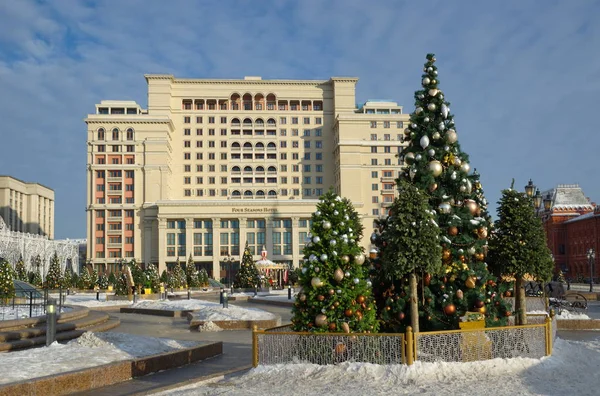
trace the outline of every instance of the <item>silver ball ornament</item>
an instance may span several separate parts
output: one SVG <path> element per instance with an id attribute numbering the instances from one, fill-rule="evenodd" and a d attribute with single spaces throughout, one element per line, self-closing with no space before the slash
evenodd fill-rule
<path id="1" fill-rule="evenodd" d="M 430 121 L 429 117 L 425 117 L 424 120 L 424 122 L 428 123 Z"/>
<path id="2" fill-rule="evenodd" d="M 319 243 L 320 241 L 320 237 L 318 236 L 314 236 L 312 240 L 315 243 Z"/>
<path id="3" fill-rule="evenodd" d="M 353 281 L 354 284 L 359 284 L 360 280 L 358 278 L 354 278 Z"/>
<path id="4" fill-rule="evenodd" d="M 318 267 L 314 267 L 314 270 L 317 274 L 320 270 L 320 268 Z"/>
<path id="5" fill-rule="evenodd" d="M 415 160 L 420 161 L 422 158 L 421 154 L 417 154 L 415 157 Z"/>
<path id="6" fill-rule="evenodd" d="M 417 114 L 421 114 L 419 113 L 423 112 L 423 108 L 422 107 L 418 107 L 415 109 L 415 113 Z"/>
<path id="7" fill-rule="evenodd" d="M 338 242 L 334 239 L 332 239 L 331 241 L 330 239 L 330 244 L 331 246 L 335 246 L 337 243 Z"/>
<path id="8" fill-rule="evenodd" d="M 317 210 L 315 213 L 316 216 L 320 216 L 321 214 L 321 212 Z"/>
<path id="9" fill-rule="evenodd" d="M 429 109 L 427 110 L 433 111 L 438 107 L 434 104 L 436 103 L 429 103 L 427 107 Z"/>
<path id="10" fill-rule="evenodd" d="M 449 203 L 444 203 L 441 203 L 438 207 L 439 212 L 443 214 L 447 214 L 451 212 L 451 207 Z"/>
<path id="11" fill-rule="evenodd" d="M 336 209 L 333 213 L 335 216 L 339 215 L 339 213 Z"/>
<path id="12" fill-rule="evenodd" d="M 438 140 L 442 137 L 441 136 L 439 132 L 434 132 L 432 136 L 432 137 L 434 140 Z"/>
<path id="13" fill-rule="evenodd" d="M 323 224 L 323 228 L 326 229 L 326 230 L 331 228 L 331 223 L 328 221 L 324 221 Z"/>
<path id="14" fill-rule="evenodd" d="M 328 258 L 329 257 L 325 254 L 321 254 L 320 259 L 323 262 L 325 262 Z"/>
<path id="15" fill-rule="evenodd" d="M 351 273 L 348 271 L 347 270 L 344 274 L 345 277 L 350 277 Z"/>
<path id="16" fill-rule="evenodd" d="M 366 283 L 367 286 L 370 287 L 372 286 L 372 282 L 369 280 L 367 280 Z"/>
<path id="17" fill-rule="evenodd" d="M 435 150 L 433 149 L 429 149 L 428 151 L 428 155 L 431 157 L 433 157 L 435 154 Z"/>
<path id="18" fill-rule="evenodd" d="M 420 142 L 421 147 L 424 149 L 428 147 L 430 142 L 429 137 L 426 135 L 425 135 L 421 137 Z"/>
<path id="19" fill-rule="evenodd" d="M 424 79 L 423 77 L 422 83 L 423 85 L 427 85 L 430 84 L 431 80 L 427 77 L 425 77 Z"/>

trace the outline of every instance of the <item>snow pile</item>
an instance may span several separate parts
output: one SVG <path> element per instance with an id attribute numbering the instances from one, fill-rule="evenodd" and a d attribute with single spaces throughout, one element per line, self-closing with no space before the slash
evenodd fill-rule
<path id="1" fill-rule="evenodd" d="M 65 304 L 69 305 L 77 305 L 89 307 L 106 306 L 119 306 L 130 305 L 133 303 L 126 299 L 124 300 L 114 300 L 106 301 L 106 293 L 100 293 L 99 300 L 96 300 L 96 294 L 84 294 L 70 295 L 66 296 Z"/>
<path id="2" fill-rule="evenodd" d="M 588 320 L 592 319 L 586 314 L 582 313 L 568 312 L 570 311 L 562 310 L 561 313 L 556 316 L 558 321 L 559 320 Z"/>
<path id="3" fill-rule="evenodd" d="M 86 332 L 79 339 L 73 340 L 65 344 L 54 343 L 48 347 L 35 348 L 2 354 L 0 360 L 0 384 L 3 384 L 40 377 L 97 366 L 113 362 L 162 353 L 190 347 L 201 344 L 193 341 L 181 341 L 150 337 L 143 337 L 120 333 L 92 333 Z"/>
<path id="4" fill-rule="evenodd" d="M 15 306 L 15 309 L 11 306 L 0 306 L 0 321 L 9 320 L 25 319 L 30 317 L 29 312 L 29 307 L 25 305 L 21 306 Z M 35 306 L 32 310 L 32 317 L 46 316 L 43 308 L 39 306 Z M 61 307 L 61 312 L 67 312 L 73 310 L 69 307 Z"/>
<path id="5" fill-rule="evenodd" d="M 193 316 L 195 320 L 206 321 L 241 320 L 272 320 L 278 317 L 273 314 L 263 310 L 255 308 L 242 308 L 229 303 L 228 308 L 223 308 L 221 304 L 202 300 L 192 300 L 166 301 L 142 301 L 133 305 L 134 308 L 154 309 L 165 310 L 187 310 L 194 311 Z"/>
<path id="6" fill-rule="evenodd" d="M 391 394 L 448 395 L 467 394 L 471 396 L 488 395 L 563 395 L 567 394 L 596 395 L 600 384 L 600 376 L 596 376 L 598 359 L 600 355 L 600 340 L 588 342 L 565 341 L 557 339 L 553 356 L 541 359 L 501 359 L 464 363 L 416 363 L 411 366 L 396 365 L 384 366 L 361 363 L 346 363 L 328 366 L 303 364 L 260 366 L 243 375 L 212 383 L 202 383 L 159 393 L 161 395 L 240 395 L 257 396 L 281 394 L 290 395 L 325 394 L 333 396 Z"/>
<path id="7" fill-rule="evenodd" d="M 215 332 L 222 331 L 223 329 L 211 321 L 208 321 L 198 327 L 198 331 L 203 332 Z"/>

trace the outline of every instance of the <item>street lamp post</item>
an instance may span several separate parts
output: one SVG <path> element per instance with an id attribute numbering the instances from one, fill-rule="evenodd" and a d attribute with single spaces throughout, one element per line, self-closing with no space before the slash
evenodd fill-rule
<path id="1" fill-rule="evenodd" d="M 590 287 L 590 292 L 593 292 L 593 267 L 595 256 L 595 250 L 591 247 L 587 252 L 587 256 L 589 264 L 590 270 L 590 281 L 589 279 Z"/>

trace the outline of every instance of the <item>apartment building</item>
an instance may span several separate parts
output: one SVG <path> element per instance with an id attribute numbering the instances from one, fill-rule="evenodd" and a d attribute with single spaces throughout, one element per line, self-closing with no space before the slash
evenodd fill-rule
<path id="1" fill-rule="evenodd" d="M 29 183 L 10 176 L 4 176 L 0 175 L 0 215 L 3 219 L 6 225 L 13 231 L 47 236 L 50 240 L 54 238 L 54 192 L 53 190 L 38 183 Z"/>
<path id="2" fill-rule="evenodd" d="M 185 79 L 167 75 L 145 75 L 148 86 L 148 104 L 146 110 L 134 101 L 100 101 L 94 114 L 87 115 L 87 219 L 88 257 L 101 272 L 118 270 L 121 259 L 157 264 L 161 271 L 192 256 L 198 268 L 203 267 L 216 279 L 224 273 L 224 259 L 238 261 L 247 241 L 257 261 L 264 245 L 273 261 L 299 265 L 305 240 L 310 228 L 310 217 L 320 196 L 331 187 L 340 195 L 351 199 L 365 226 L 364 246 L 368 249 L 373 220 L 385 214 L 396 193 L 395 183 L 400 167 L 396 154 L 403 145 L 404 125 L 409 118 L 394 101 L 372 101 L 356 106 L 355 93 L 357 78 L 333 77 L 328 80 L 264 80 L 259 77 L 246 77 L 241 80 Z"/>

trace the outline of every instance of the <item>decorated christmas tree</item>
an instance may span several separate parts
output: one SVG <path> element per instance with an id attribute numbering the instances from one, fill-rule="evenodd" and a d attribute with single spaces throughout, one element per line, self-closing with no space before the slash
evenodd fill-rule
<path id="1" fill-rule="evenodd" d="M 205 268 L 201 268 L 199 272 L 198 273 L 198 280 L 200 287 L 205 287 L 209 286 L 209 277 L 207 272 Z"/>
<path id="2" fill-rule="evenodd" d="M 399 194 L 389 210 L 390 215 L 381 225 L 381 233 L 372 235 L 371 240 L 380 250 L 372 258 L 375 269 L 374 286 L 374 294 L 376 298 L 379 317 L 382 323 L 382 331 L 398 333 L 404 332 L 407 325 L 411 325 L 414 331 L 419 331 L 420 316 L 418 308 L 417 277 L 423 279 L 425 274 L 438 273 L 441 267 L 441 249 L 439 241 L 439 228 L 434 220 L 435 213 L 429 207 L 428 197 L 416 187 L 404 180 L 399 180 L 398 186 Z M 450 306 L 443 309 L 455 309 Z"/>
<path id="3" fill-rule="evenodd" d="M 240 270 L 238 271 L 234 280 L 234 288 L 254 288 L 260 281 L 259 277 L 259 273 L 248 246 L 248 242 L 247 241 L 242 258 L 240 266 Z"/>
<path id="4" fill-rule="evenodd" d="M 172 287 L 177 288 L 186 286 L 186 277 L 181 265 L 178 261 L 174 266 L 171 276 Z"/>
<path id="5" fill-rule="evenodd" d="M 160 281 L 161 283 L 156 267 L 152 264 L 148 264 L 146 267 L 145 273 L 146 279 L 146 286 L 150 286 L 150 289 L 151 287 L 153 293 L 158 293 L 160 290 Z"/>
<path id="6" fill-rule="evenodd" d="M 9 262 L 1 258 L 0 259 L 0 300 L 9 299 L 15 296 L 15 291 L 13 279 L 14 275 L 14 271 Z"/>
<path id="7" fill-rule="evenodd" d="M 98 278 L 96 284 L 97 287 L 102 290 L 106 290 L 108 288 L 108 284 L 109 284 L 108 278 L 105 274 L 101 274 Z"/>
<path id="8" fill-rule="evenodd" d="M 194 287 L 199 287 L 198 276 L 198 275 L 192 255 L 190 253 L 186 266 L 185 270 L 186 280 L 187 286 L 191 288 Z"/>
<path id="9" fill-rule="evenodd" d="M 15 266 L 15 275 L 17 280 L 22 280 L 20 281 L 28 282 L 29 281 L 27 272 L 22 255 L 21 255 Z"/>
<path id="10" fill-rule="evenodd" d="M 130 268 L 133 279 L 134 284 L 138 290 L 144 286 L 146 282 L 146 277 L 143 270 L 142 269 L 135 259 L 133 259 L 127 264 Z"/>
<path id="11" fill-rule="evenodd" d="M 119 295 L 124 296 L 128 295 L 130 291 L 127 282 L 127 277 L 125 273 L 121 273 L 120 275 L 119 273 L 115 286 L 114 284 L 115 295 Z"/>
<path id="12" fill-rule="evenodd" d="M 98 272 L 96 268 L 94 268 L 91 273 L 90 276 L 90 280 L 91 286 L 92 288 L 96 286 L 98 286 L 98 282 L 99 278 Z"/>
<path id="13" fill-rule="evenodd" d="M 423 277 L 420 306 L 421 314 L 424 319 L 421 323 L 421 330 L 456 329 L 460 318 L 468 311 L 475 311 L 486 315 L 486 325 L 492 326 L 505 324 L 510 313 L 507 306 L 502 300 L 494 279 L 489 272 L 485 261 L 488 249 L 487 242 L 490 219 L 478 175 L 472 173 L 468 155 L 461 150 L 450 106 L 439 87 L 438 72 L 433 54 L 428 54 L 422 78 L 422 89 L 415 92 L 415 111 L 411 114 L 409 126 L 405 131 L 409 142 L 402 154 L 407 166 L 400 177 L 428 194 L 430 208 L 436 211 L 435 220 L 440 228 L 443 266 L 441 273 L 427 274 Z"/>
<path id="14" fill-rule="evenodd" d="M 88 266 L 84 267 L 80 274 L 78 282 L 78 288 L 84 290 L 91 289 L 94 285 L 91 280 L 91 275 Z"/>
<path id="15" fill-rule="evenodd" d="M 63 286 L 64 288 L 68 288 L 72 287 L 72 284 L 73 274 L 71 270 L 65 269 L 63 276 Z"/>
<path id="16" fill-rule="evenodd" d="M 293 307 L 292 325 L 295 331 L 334 332 L 374 332 L 378 330 L 375 305 L 371 293 L 371 282 L 368 278 L 368 270 L 365 265 L 365 255 L 358 243 L 362 235 L 362 226 L 357 213 L 348 199 L 343 199 L 331 191 L 322 196 L 312 217 L 311 237 L 304 250 L 304 261 L 299 282 L 302 287 L 302 292 L 298 294 Z"/>
<path id="17" fill-rule="evenodd" d="M 58 289 L 62 287 L 63 283 L 63 276 L 57 253 L 55 252 L 50 261 L 50 265 L 46 277 L 45 284 L 45 288 L 50 289 Z"/>
<path id="18" fill-rule="evenodd" d="M 498 275 L 515 277 L 515 311 L 517 315 L 517 324 L 526 324 L 526 302 L 523 278 L 527 275 L 533 276 L 537 281 L 549 281 L 552 275 L 553 263 L 550 251 L 546 243 L 546 238 L 541 218 L 535 212 L 532 199 L 524 193 L 514 190 L 512 185 L 510 189 L 503 190 L 497 211 L 498 219 L 495 223 L 494 232 L 490 239 L 489 260 L 491 270 Z"/>
<path id="19" fill-rule="evenodd" d="M 108 284 L 114 287 L 115 287 L 117 282 L 117 278 L 114 272 L 111 272 L 108 276 Z"/>

